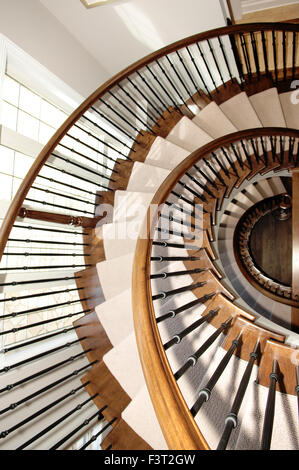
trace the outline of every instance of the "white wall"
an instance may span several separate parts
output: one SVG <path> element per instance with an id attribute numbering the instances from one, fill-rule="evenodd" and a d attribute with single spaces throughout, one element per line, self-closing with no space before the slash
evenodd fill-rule
<path id="1" fill-rule="evenodd" d="M 94 91 L 98 85 L 107 79 L 107 74 L 97 61 L 82 45 L 75 37 L 71 35 L 59 21 L 37 0 L 0 0 L 0 33 L 6 36 L 17 45 L 47 68 L 80 94 L 85 97 Z"/>
<path id="2" fill-rule="evenodd" d="M 43 5 L 50 10 L 96 59 L 107 71 L 109 76 L 112 76 L 137 60 L 158 49 L 184 37 L 221 26 L 226 24 L 220 0 L 119 0 L 91 9 L 86 9 L 79 0 L 40 0 Z"/>
<path id="3" fill-rule="evenodd" d="M 222 10 L 220 0 L 118 0 L 96 8 L 86 9 L 79 0 L 0 0 L 0 32 L 12 41 L 85 98 L 109 78 L 132 63 L 150 53 L 177 40 L 199 32 L 225 25 L 225 16 Z"/>

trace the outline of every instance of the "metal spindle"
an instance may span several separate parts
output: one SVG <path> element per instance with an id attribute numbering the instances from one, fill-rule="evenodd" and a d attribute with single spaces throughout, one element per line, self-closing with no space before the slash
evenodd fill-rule
<path id="1" fill-rule="evenodd" d="M 217 310 L 210 310 L 207 314 L 196 321 L 194 322 L 182 331 L 181 332 L 176 334 L 173 338 L 163 345 L 164 349 L 166 350 L 168 349 L 175 344 L 179 344 L 182 340 L 185 337 L 196 329 L 204 323 L 209 320 L 217 314 L 219 309 Z"/>
<path id="2" fill-rule="evenodd" d="M 279 373 L 278 375 L 279 368 L 277 360 L 273 360 L 272 367 L 272 371 L 269 376 L 270 382 L 268 395 L 265 413 L 263 428 L 261 446 L 261 450 L 270 450 L 271 442 L 273 425 L 275 409 L 275 402 L 276 386 L 279 379 Z"/>
<path id="3" fill-rule="evenodd" d="M 227 446 L 232 430 L 237 427 L 238 423 L 238 414 L 243 401 L 244 396 L 247 389 L 250 378 L 255 361 L 258 359 L 260 352 L 260 345 L 259 340 L 255 346 L 254 350 L 250 354 L 250 358 L 248 362 L 247 366 L 241 380 L 233 403 L 230 412 L 226 417 L 225 422 L 225 427 L 218 445 L 217 450 L 225 450 Z"/>
<path id="4" fill-rule="evenodd" d="M 229 325 L 232 319 L 231 317 L 224 322 L 220 325 L 220 326 L 204 343 L 198 350 L 189 357 L 187 359 L 185 363 L 174 375 L 175 379 L 178 380 L 189 368 L 194 366 L 196 365 L 198 360 L 201 356 L 215 341 L 218 337 Z"/>
<path id="5" fill-rule="evenodd" d="M 214 387 L 222 374 L 236 349 L 240 345 L 241 334 L 239 334 L 236 339 L 232 341 L 232 345 L 231 346 L 221 361 L 213 374 L 209 380 L 205 387 L 200 390 L 198 399 L 196 401 L 190 411 L 193 416 L 197 414 L 201 407 L 204 402 L 209 400 L 211 394 Z"/>

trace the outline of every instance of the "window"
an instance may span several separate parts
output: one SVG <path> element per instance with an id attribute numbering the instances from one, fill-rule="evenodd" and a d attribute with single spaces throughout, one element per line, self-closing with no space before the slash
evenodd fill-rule
<path id="1" fill-rule="evenodd" d="M 46 144 L 53 134 L 61 125 L 67 117 L 66 113 L 26 87 L 8 75 L 5 75 L 3 83 L 3 93 L 2 95 L 3 101 L 2 124 L 7 127 L 25 136 L 42 144 Z"/>

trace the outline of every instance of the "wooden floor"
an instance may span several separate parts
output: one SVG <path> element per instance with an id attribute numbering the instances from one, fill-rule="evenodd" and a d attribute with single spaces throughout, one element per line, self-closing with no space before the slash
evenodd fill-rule
<path id="1" fill-rule="evenodd" d="M 250 245 L 252 255 L 256 263 L 262 271 L 273 279 L 287 285 L 292 285 L 292 216 L 287 220 L 279 221 L 270 213 L 261 218 L 254 228 L 251 236 Z"/>
<path id="2" fill-rule="evenodd" d="M 240 24 L 256 22 L 290 22 L 295 23 L 299 22 L 299 2 L 296 4 L 292 4 L 274 8 L 271 8 L 254 12 L 243 15 L 241 19 L 236 20 L 236 24 Z"/>

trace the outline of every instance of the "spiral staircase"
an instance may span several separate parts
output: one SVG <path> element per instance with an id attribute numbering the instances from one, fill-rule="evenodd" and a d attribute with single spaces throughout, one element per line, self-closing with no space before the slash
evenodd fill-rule
<path id="1" fill-rule="evenodd" d="M 298 449 L 299 348 L 298 344 L 298 285 L 286 286 L 266 276 L 249 263 L 246 270 L 237 255 L 235 231 L 240 219 L 265 200 L 274 200 L 278 208 L 289 178 L 293 184 L 292 209 L 295 220 L 299 150 L 299 114 L 291 84 L 298 78 L 299 54 L 298 24 L 266 23 L 224 27 L 179 41 L 139 61 L 100 87 L 72 114 L 45 147 L 25 177 L 1 227 L 1 280 L 3 312 L 1 336 L 7 338 L 2 354 L 1 381 L 1 449 L 68 449 L 90 428 L 90 436 L 79 449 L 88 449 L 94 441 L 104 450 L 217 450 Z M 103 154 L 99 147 L 103 134 L 109 138 L 109 154 Z M 253 222 L 249 215 L 244 224 Z"/>

